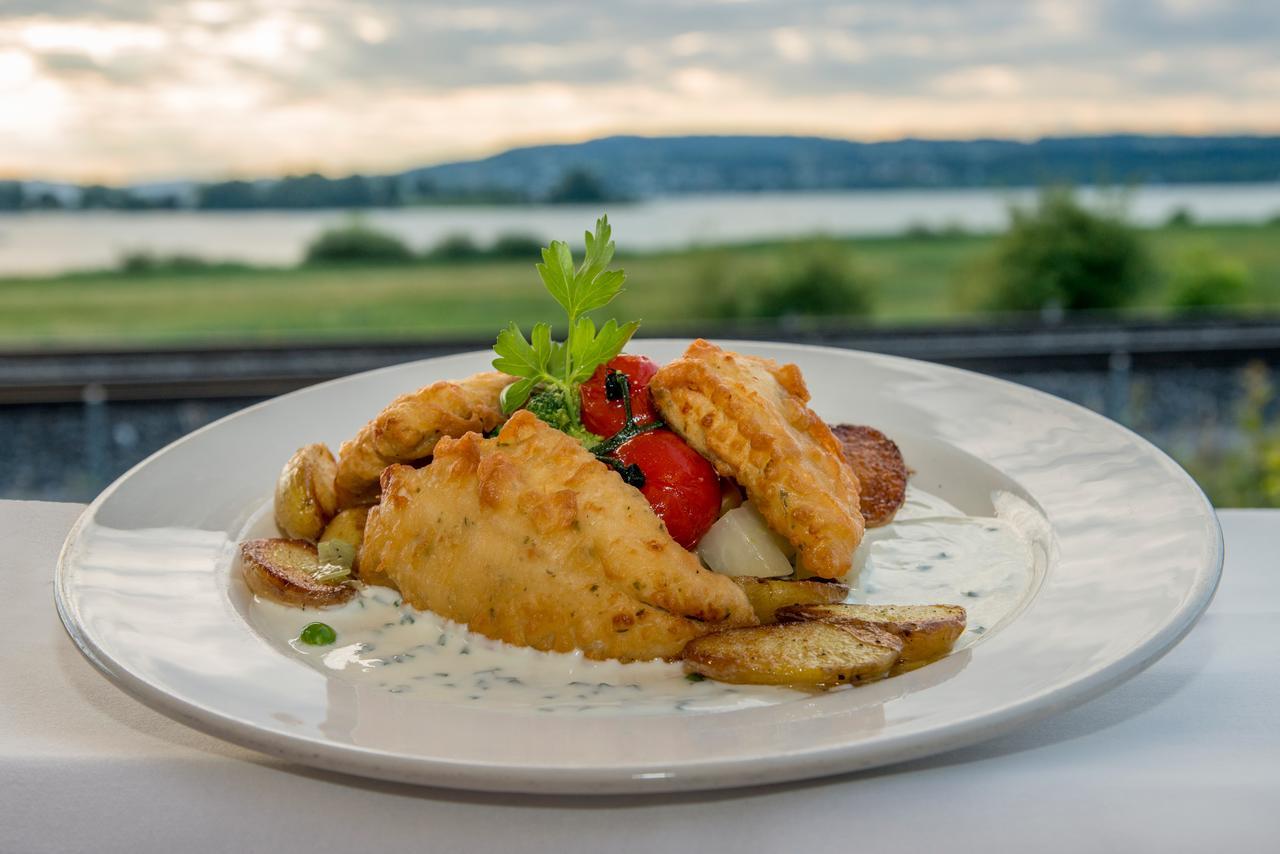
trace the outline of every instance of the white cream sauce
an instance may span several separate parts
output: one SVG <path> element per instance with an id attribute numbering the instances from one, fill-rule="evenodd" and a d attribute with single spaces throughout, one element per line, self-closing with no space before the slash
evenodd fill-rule
<path id="1" fill-rule="evenodd" d="M 299 610 L 255 597 L 250 610 L 252 623 L 270 640 L 293 651 L 308 664 L 337 676 L 395 693 L 412 693 L 440 703 L 470 704 L 543 713 L 619 713 L 712 712 L 778 703 L 808 695 L 791 689 L 688 681 L 679 664 L 663 662 L 628 663 L 588 660 L 580 654 L 545 653 L 488 639 L 434 614 L 419 611 L 404 603 L 393 589 L 368 586 L 350 602 L 338 608 Z M 970 517 L 938 498 L 910 486 L 906 502 L 892 524 L 869 531 L 855 555 L 855 569 L 860 571 L 848 601 L 878 604 L 960 604 L 968 610 L 968 626 L 956 649 L 969 645 L 1007 620 L 1030 595 L 1037 571 L 1032 542 L 1042 535 L 1034 510 L 1008 493 L 995 496 L 998 518 Z M 311 622 L 324 622 L 336 630 L 335 644 L 311 647 L 297 639 L 302 629 Z"/>

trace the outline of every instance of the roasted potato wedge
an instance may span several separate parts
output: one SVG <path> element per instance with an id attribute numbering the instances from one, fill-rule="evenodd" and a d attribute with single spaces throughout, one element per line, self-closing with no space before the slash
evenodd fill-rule
<path id="1" fill-rule="evenodd" d="M 332 584 L 319 582 L 313 577 L 319 566 L 316 546 L 304 540 L 294 539 L 258 539 L 241 543 L 242 570 L 246 583 L 254 593 L 282 604 L 298 607 L 326 607 L 344 603 L 355 595 L 355 588 L 347 583 Z"/>
<path id="2" fill-rule="evenodd" d="M 317 540 L 336 511 L 337 500 L 334 486 L 338 463 L 325 445 L 317 443 L 300 448 L 287 462 L 281 472 L 276 485 L 274 503 L 274 515 L 277 526 L 286 537 L 311 540 Z"/>
<path id="3" fill-rule="evenodd" d="M 874 605 L 852 604 L 816 604 L 795 606 L 779 609 L 777 616 L 778 622 L 820 621 L 842 624 L 860 623 L 873 625 L 900 638 L 903 644 L 899 663 L 906 665 L 929 662 L 947 654 L 964 630 L 966 623 L 966 609 L 953 605 Z"/>
<path id="4" fill-rule="evenodd" d="M 358 569 L 359 557 L 359 548 L 362 543 L 369 507 L 353 507 L 338 512 L 326 526 L 318 539 L 322 542 L 332 540 L 342 540 L 356 547 L 357 551 L 356 563 L 353 568 Z"/>
<path id="5" fill-rule="evenodd" d="M 780 608 L 798 605 L 824 604 L 841 602 L 848 596 L 849 588 L 841 583 L 806 580 L 782 580 L 739 576 L 732 579 L 743 588 L 757 617 L 762 624 L 776 623 L 775 612 Z"/>
<path id="6" fill-rule="evenodd" d="M 352 567 L 353 572 L 364 583 L 397 589 L 393 581 L 384 573 L 362 571 L 360 558 L 365 526 L 370 508 L 365 506 L 347 508 L 338 512 L 326 527 L 320 537 L 320 542 L 332 540 L 343 540 L 355 546 L 356 552 Z"/>
<path id="7" fill-rule="evenodd" d="M 871 427 L 845 424 L 832 427 L 832 431 L 842 446 L 847 462 L 859 480 L 859 503 L 867 528 L 887 525 L 905 501 L 906 489 L 909 472 L 898 446 L 881 432 Z"/>
<path id="8" fill-rule="evenodd" d="M 903 644 L 897 637 L 867 624 L 860 626 L 814 621 L 727 630 L 697 638 L 687 644 L 683 652 L 683 664 L 687 672 L 729 683 L 777 685 L 814 688 L 863 683 L 886 677 L 897 660 Z"/>

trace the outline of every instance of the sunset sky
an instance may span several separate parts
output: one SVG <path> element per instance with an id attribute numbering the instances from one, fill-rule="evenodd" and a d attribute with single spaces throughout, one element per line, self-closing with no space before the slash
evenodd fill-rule
<path id="1" fill-rule="evenodd" d="M 1189 133 L 1280 132 L 1280 15 L 1274 0 L 1055 0 L 850 3 L 831 0 L 606 3 L 530 2 L 427 3 L 404 0 L 193 0 L 6 0 L 0 4 L 0 176 L 110 181 L 264 175 L 300 170 L 381 172 L 495 152 L 515 144 L 577 140 L 614 133 L 795 133 L 853 138 L 1035 136 L 1120 131 Z"/>

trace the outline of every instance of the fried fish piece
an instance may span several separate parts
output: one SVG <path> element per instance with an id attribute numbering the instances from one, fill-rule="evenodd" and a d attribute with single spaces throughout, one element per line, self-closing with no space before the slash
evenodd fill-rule
<path id="1" fill-rule="evenodd" d="M 687 641 L 713 630 L 757 623 L 747 597 L 732 580 L 704 569 L 696 557 L 676 544 L 642 495 L 570 437 L 521 410 L 492 439 L 474 433 L 438 442 L 431 464 L 420 469 L 394 464 L 382 476 L 382 502 L 369 512 L 361 556 L 362 570 L 386 574 L 413 607 L 430 610 L 494 639 L 547 651 L 582 650 L 588 658 L 631 660 L 678 657 Z"/>
<path id="2" fill-rule="evenodd" d="M 656 405 L 667 424 L 713 464 L 721 475 L 735 479 L 772 528 L 796 547 L 798 567 L 823 578 L 842 578 L 851 569 L 853 553 L 864 535 L 864 521 L 859 508 L 859 485 L 829 427 L 806 405 L 810 396 L 797 366 L 730 352 L 699 338 L 679 358 L 658 371 L 649 384 Z"/>
<path id="3" fill-rule="evenodd" d="M 882 432 L 868 426 L 842 424 L 831 428 L 843 449 L 846 460 L 858 479 L 860 490 L 860 509 L 868 527 L 878 527 L 889 523 L 905 501 L 909 473 L 899 447 Z"/>
<path id="4" fill-rule="evenodd" d="M 469 432 L 487 432 L 502 424 L 503 418 L 499 397 L 501 393 L 515 378 L 499 372 L 483 372 L 459 381 L 439 381 L 397 398 L 340 448 L 335 485 L 338 509 L 377 503 L 380 474 L 390 464 L 419 462 L 430 457 L 437 442 L 444 437 L 457 437 Z"/>

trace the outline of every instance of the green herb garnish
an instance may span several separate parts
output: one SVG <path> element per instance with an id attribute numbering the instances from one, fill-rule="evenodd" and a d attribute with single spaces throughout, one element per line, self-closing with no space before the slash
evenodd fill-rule
<path id="1" fill-rule="evenodd" d="M 568 408 L 563 390 L 558 387 L 551 387 L 534 393 L 528 400 L 526 408 L 544 422 L 572 436 L 585 445 L 591 446 L 602 441 L 602 437 L 590 432 L 579 422 L 573 421 Z"/>
<path id="2" fill-rule="evenodd" d="M 335 630 L 327 624 L 319 622 L 313 622 L 304 627 L 300 633 L 299 640 L 304 644 L 316 646 L 321 646 L 333 644 L 337 637 Z"/>
<path id="3" fill-rule="evenodd" d="M 595 233 L 585 233 L 586 252 L 582 264 L 576 268 L 568 244 L 557 240 L 542 250 L 542 261 L 536 268 L 548 292 L 567 313 L 567 330 L 565 342 L 553 341 L 550 323 L 536 323 L 527 339 L 515 322 L 499 333 L 495 346 L 494 368 L 521 379 L 504 389 L 501 400 L 504 413 L 512 413 L 527 402 L 541 419 L 571 434 L 588 443 L 593 439 L 581 427 L 579 386 L 591 377 L 596 368 L 618 355 L 639 326 L 635 321 L 620 325 L 612 318 L 598 329 L 588 313 L 609 304 L 621 291 L 626 276 L 623 270 L 607 270 L 615 249 L 606 215 L 596 222 Z M 530 398 L 536 394 L 559 393 L 543 399 L 536 408 Z"/>

